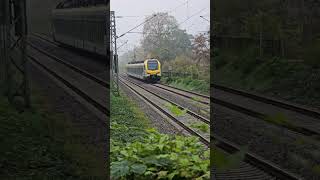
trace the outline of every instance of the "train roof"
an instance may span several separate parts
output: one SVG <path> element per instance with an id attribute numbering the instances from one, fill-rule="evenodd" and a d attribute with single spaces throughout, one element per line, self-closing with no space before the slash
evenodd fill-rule
<path id="1" fill-rule="evenodd" d="M 86 14 L 91 15 L 99 15 L 109 13 L 107 6 L 103 5 L 99 5 L 101 6 L 89 7 L 72 8 L 64 9 L 56 9 L 52 10 L 52 14 L 55 15 L 82 15 Z"/>
<path id="2" fill-rule="evenodd" d="M 131 62 L 127 63 L 129 64 L 135 64 L 144 63 L 144 61 L 133 61 Z"/>
<path id="3" fill-rule="evenodd" d="M 62 0 L 56 7 L 56 9 L 65 9 L 74 8 L 87 7 L 101 5 L 106 5 L 110 3 L 110 0 Z"/>
<path id="4" fill-rule="evenodd" d="M 147 59 L 143 61 L 132 61 L 127 64 L 138 64 L 143 63 L 147 60 L 157 60 L 158 62 L 158 60 L 154 58 L 149 58 L 151 59 Z"/>

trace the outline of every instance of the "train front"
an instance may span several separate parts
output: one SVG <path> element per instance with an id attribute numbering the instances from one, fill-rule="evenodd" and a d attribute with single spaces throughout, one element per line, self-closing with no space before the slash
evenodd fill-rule
<path id="1" fill-rule="evenodd" d="M 161 78 L 161 66 L 160 62 L 156 59 L 149 59 L 145 61 L 146 77 L 147 75 L 146 79 L 151 80 L 149 81 L 155 82 L 159 81 Z"/>

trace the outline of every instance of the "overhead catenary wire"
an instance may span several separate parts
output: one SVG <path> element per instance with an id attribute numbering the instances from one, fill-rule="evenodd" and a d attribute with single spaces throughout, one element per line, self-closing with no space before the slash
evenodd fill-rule
<path id="1" fill-rule="evenodd" d="M 207 19 L 203 17 L 205 16 L 200 16 L 201 18 L 209 22 L 209 23 L 211 22 Z"/>
<path id="2" fill-rule="evenodd" d="M 195 13 L 180 23 L 179 22 L 178 26 L 186 22 L 192 18 L 193 17 L 199 14 L 205 10 L 206 9 L 208 8 L 204 8 L 199 11 Z"/>
<path id="3" fill-rule="evenodd" d="M 131 29 L 124 33 L 117 38 L 119 38 L 123 36 L 128 33 L 129 33 L 133 30 L 137 28 L 146 23 L 157 16 L 156 14 L 153 14 L 152 17 L 151 17 L 147 19 L 143 22 Z M 181 7 L 185 5 L 186 4 L 188 3 L 186 2 L 185 2 L 180 5 L 176 7 L 171 10 L 170 10 L 165 13 L 171 13 Z"/>
<path id="4" fill-rule="evenodd" d="M 124 33 L 117 38 L 119 38 L 130 32 L 135 29 L 139 27 L 149 21 L 157 16 L 155 13 L 154 15 L 143 22 L 131 29 Z"/>
<path id="5" fill-rule="evenodd" d="M 189 3 L 189 1 L 185 1 L 185 2 L 178 6 L 172 9 L 167 11 L 162 15 L 158 15 L 153 14 L 153 16 L 147 19 L 143 22 L 131 29 L 124 33 L 120 36 L 118 38 L 122 37 L 127 34 L 144 34 L 144 32 L 131 32 L 135 29 L 136 29 L 142 25 L 148 22 L 154 18 L 157 17 L 164 16 L 166 14 L 171 13 L 175 11 L 179 8 Z M 199 11 L 198 11 L 190 16 L 188 15 L 187 19 L 186 19 L 177 25 L 178 26 L 179 26 L 184 23 L 188 21 L 195 16 L 199 14 L 205 10 L 208 9 L 206 8 L 208 7 L 204 8 Z M 153 43 L 161 49 L 162 49 L 166 51 L 170 51 L 167 49 L 159 47 L 161 46 L 157 43 L 155 42 Z M 164 33 L 161 34 L 168 34 L 168 32 Z M 193 26 L 192 24 L 190 27 Z"/>

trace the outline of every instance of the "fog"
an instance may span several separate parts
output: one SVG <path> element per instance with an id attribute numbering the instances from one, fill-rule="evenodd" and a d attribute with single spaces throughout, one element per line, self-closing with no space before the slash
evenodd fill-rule
<path id="1" fill-rule="evenodd" d="M 120 35 L 126 32 L 144 21 L 146 16 L 156 12 L 164 12 L 173 11 L 168 14 L 173 16 L 177 19 L 178 23 L 182 23 L 179 28 L 186 29 L 188 33 L 193 34 L 193 35 L 203 31 L 208 31 L 211 24 L 207 21 L 210 20 L 210 0 L 144 0 L 111 0 L 111 10 L 115 11 L 116 16 L 124 16 L 121 18 L 116 18 L 117 28 L 117 34 Z M 120 54 L 132 48 L 139 43 L 142 34 L 129 33 L 119 39 L 119 44 L 125 43 L 127 41 L 129 42 L 123 46 L 119 52 Z M 142 32 L 142 26 L 132 31 L 135 32 Z M 206 20 L 200 17 L 201 16 L 205 16 Z M 187 20 L 189 16 L 191 19 Z M 188 20 L 185 22 L 183 21 Z"/>

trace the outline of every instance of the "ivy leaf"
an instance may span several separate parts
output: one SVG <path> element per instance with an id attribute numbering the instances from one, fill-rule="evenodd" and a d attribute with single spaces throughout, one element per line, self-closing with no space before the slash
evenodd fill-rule
<path id="1" fill-rule="evenodd" d="M 129 164 L 127 160 L 123 160 L 125 161 L 115 162 L 111 163 L 111 176 L 115 178 L 123 177 L 129 174 Z"/>
<path id="2" fill-rule="evenodd" d="M 181 159 L 180 162 L 181 166 L 184 166 L 182 167 L 187 166 L 191 163 L 190 162 L 188 159 Z"/>
<path id="3" fill-rule="evenodd" d="M 166 177 L 170 180 L 171 180 L 177 175 L 179 174 L 175 171 L 171 173 Z"/>
<path id="4" fill-rule="evenodd" d="M 166 176 L 168 172 L 169 171 L 161 171 L 157 173 L 159 179 L 160 178 L 166 177 Z"/>
<path id="5" fill-rule="evenodd" d="M 131 171 L 134 173 L 141 175 L 141 174 L 145 173 L 146 169 L 147 171 L 147 166 L 143 164 L 133 164 L 131 167 Z"/>
<path id="6" fill-rule="evenodd" d="M 123 150 L 119 152 L 121 153 L 121 154 L 127 157 L 129 156 L 127 151 Z"/>

